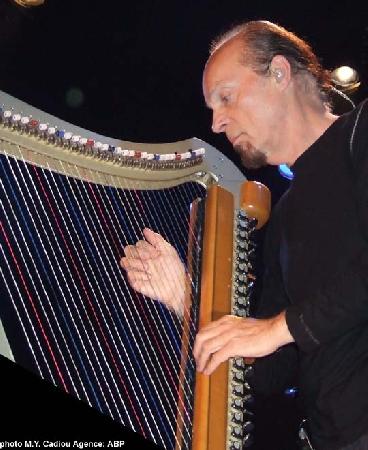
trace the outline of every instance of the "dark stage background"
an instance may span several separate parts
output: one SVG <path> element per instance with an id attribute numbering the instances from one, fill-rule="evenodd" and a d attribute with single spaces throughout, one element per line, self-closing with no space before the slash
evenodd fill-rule
<path id="1" fill-rule="evenodd" d="M 309 41 L 327 69 L 342 65 L 352 65 L 360 74 L 363 83 L 353 99 L 358 102 L 367 95 L 368 67 L 368 8 L 365 1 L 356 6 L 353 1 L 329 1 L 309 2 L 260 0 L 256 2 L 203 0 L 191 1 L 141 0 L 137 2 L 84 0 L 46 0 L 44 6 L 28 9 L 21 8 L 10 0 L 0 0 L 0 89 L 64 120 L 105 135 L 138 142 L 169 142 L 193 136 L 205 139 L 241 166 L 224 137 L 212 134 L 210 130 L 211 115 L 204 105 L 201 90 L 202 69 L 207 58 L 209 43 L 216 35 L 233 24 L 252 19 L 267 19 L 285 26 Z M 68 399 L 51 387 L 45 387 L 34 377 L 24 373 L 2 358 L 1 369 L 1 398 L 10 397 L 5 401 L 6 413 L 0 427 L 0 441 L 4 440 L 15 426 L 14 438 L 42 439 L 43 435 L 56 439 L 84 437 L 87 441 L 95 438 L 124 439 L 128 442 L 125 448 L 154 448 L 76 401 Z M 260 413 L 255 450 L 293 450 L 297 448 L 294 435 L 296 416 L 294 399 L 281 394 L 271 399 L 258 399 Z M 271 167 L 252 172 L 245 171 L 247 178 L 261 181 L 271 187 L 274 203 L 287 188 L 288 181 L 280 177 L 277 168 Z M 346 104 L 336 102 L 338 113 L 350 109 Z"/>

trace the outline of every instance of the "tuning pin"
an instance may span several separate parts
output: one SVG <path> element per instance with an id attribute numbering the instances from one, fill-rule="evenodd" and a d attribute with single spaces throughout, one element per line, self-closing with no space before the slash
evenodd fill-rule
<path id="1" fill-rule="evenodd" d="M 70 146 L 70 144 L 73 134 L 70 132 L 65 132 L 63 138 L 63 144 L 68 147 Z"/>
<path id="2" fill-rule="evenodd" d="M 60 143 L 62 143 L 65 133 L 65 130 L 56 130 L 55 136 L 56 140 Z"/>
<path id="3" fill-rule="evenodd" d="M 237 250 L 239 251 L 243 250 L 244 251 L 248 250 L 249 244 L 251 244 L 247 241 L 241 240 L 242 241 L 238 241 L 236 245 Z"/>
<path id="4" fill-rule="evenodd" d="M 18 128 L 20 123 L 21 117 L 21 115 L 19 114 L 13 114 L 11 118 L 11 123 L 14 128 Z"/>
<path id="5" fill-rule="evenodd" d="M 70 140 L 70 145 L 72 149 L 78 149 L 79 147 L 81 136 L 77 135 L 73 135 Z"/>
<path id="6" fill-rule="evenodd" d="M 237 297 L 235 301 L 236 306 L 239 308 L 248 306 L 249 301 L 246 296 L 241 295 Z"/>
<path id="7" fill-rule="evenodd" d="M 31 120 L 29 116 L 22 116 L 20 120 L 20 128 L 22 132 L 24 132 L 28 130 L 28 126 L 30 121 Z"/>
<path id="8" fill-rule="evenodd" d="M 240 383 L 244 381 L 244 379 L 245 379 L 243 370 L 239 370 L 237 371 L 233 371 L 233 381 L 238 382 Z"/>
<path id="9" fill-rule="evenodd" d="M 247 215 L 245 210 L 241 209 L 240 209 L 238 210 L 237 211 L 237 217 L 240 219 L 247 219 L 248 216 Z"/>
<path id="10" fill-rule="evenodd" d="M 249 266 L 249 264 L 244 262 L 242 262 L 237 265 L 237 270 L 240 272 L 248 272 Z"/>
<path id="11" fill-rule="evenodd" d="M 248 220 L 242 220 L 244 219 L 237 221 L 237 226 L 239 230 L 247 230 L 248 228 Z"/>
<path id="12" fill-rule="evenodd" d="M 249 237 L 249 231 L 246 229 L 238 229 L 236 237 L 240 240 L 241 239 L 248 239 Z"/>
<path id="13" fill-rule="evenodd" d="M 240 317 L 247 317 L 249 316 L 249 312 L 247 307 L 239 306 L 241 307 L 238 307 L 234 308 L 234 315 Z"/>
<path id="14" fill-rule="evenodd" d="M 56 127 L 51 126 L 47 128 L 47 138 L 49 142 L 55 142 Z"/>
<path id="15" fill-rule="evenodd" d="M 242 399 L 240 398 L 236 398 L 232 400 L 231 407 L 234 409 L 242 411 L 244 407 L 244 403 Z"/>
<path id="16" fill-rule="evenodd" d="M 237 275 L 236 273 L 236 277 L 235 281 L 240 284 L 246 284 L 248 281 L 248 277 L 246 273 L 238 273 Z"/>
<path id="17" fill-rule="evenodd" d="M 39 123 L 39 124 L 37 128 L 36 134 L 37 134 L 39 138 L 44 139 L 45 139 L 47 134 L 48 126 L 46 123 Z"/>
<path id="18" fill-rule="evenodd" d="M 244 283 L 240 283 L 237 287 L 237 289 L 236 290 L 239 295 L 244 296 L 248 294 L 249 289 L 248 285 Z"/>
<path id="19" fill-rule="evenodd" d="M 244 369 L 246 366 L 243 358 L 234 358 L 233 360 L 233 364 L 234 368 L 239 369 Z"/>
<path id="20" fill-rule="evenodd" d="M 97 141 L 95 142 L 94 143 L 94 144 L 92 148 L 94 154 L 96 155 L 100 155 L 100 152 L 103 144 L 101 142 Z"/>
<path id="21" fill-rule="evenodd" d="M 239 411 L 235 411 L 234 413 L 233 411 L 231 418 L 231 422 L 235 424 L 242 424 L 243 422 L 243 414 Z"/>
<path id="22" fill-rule="evenodd" d="M 233 426 L 235 427 L 230 427 L 232 428 L 231 435 L 232 436 L 236 438 L 241 439 L 243 437 L 242 428 L 241 426 Z"/>
<path id="23" fill-rule="evenodd" d="M 242 397 L 244 396 L 244 387 L 241 385 L 236 384 L 236 385 L 233 386 L 233 390 L 232 393 L 237 396 Z"/>
<path id="24" fill-rule="evenodd" d="M 248 256 L 247 252 L 241 251 L 237 253 L 237 259 L 240 261 L 248 261 Z"/>
<path id="25" fill-rule="evenodd" d="M 31 119 L 28 125 L 28 132 L 32 135 L 37 135 L 39 127 L 39 121 L 35 119 Z"/>
<path id="26" fill-rule="evenodd" d="M 230 450 L 242 450 L 242 441 L 238 440 L 240 441 L 230 440 Z"/>
<path id="27" fill-rule="evenodd" d="M 3 124 L 9 126 L 11 124 L 12 112 L 11 110 L 3 110 L 2 114 L 2 118 Z"/>

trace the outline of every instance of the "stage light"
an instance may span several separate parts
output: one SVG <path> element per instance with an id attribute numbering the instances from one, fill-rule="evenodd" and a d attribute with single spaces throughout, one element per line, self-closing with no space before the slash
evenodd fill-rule
<path id="1" fill-rule="evenodd" d="M 281 164 L 283 165 L 279 165 L 278 168 L 279 171 L 282 176 L 290 180 L 294 179 L 293 178 L 293 173 L 290 169 L 286 164 Z"/>
<path id="2" fill-rule="evenodd" d="M 358 88 L 360 84 L 359 76 L 356 70 L 348 66 L 341 66 L 332 71 L 331 78 L 333 82 L 340 90 L 344 91 L 348 91 L 350 92 Z"/>
<path id="3" fill-rule="evenodd" d="M 72 108 L 77 108 L 81 107 L 84 102 L 85 97 L 83 91 L 78 87 L 70 87 L 66 92 L 65 97 L 65 101 L 68 106 Z"/>
<path id="4" fill-rule="evenodd" d="M 24 7 L 29 7 L 42 5 L 43 4 L 45 0 L 12 0 L 16 3 Z"/>

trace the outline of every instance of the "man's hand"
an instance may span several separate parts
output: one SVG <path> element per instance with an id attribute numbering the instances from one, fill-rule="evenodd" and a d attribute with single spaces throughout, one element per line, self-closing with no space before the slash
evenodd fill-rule
<path id="1" fill-rule="evenodd" d="M 120 264 L 127 272 L 128 280 L 132 288 L 149 297 L 160 301 L 181 316 L 183 312 L 185 296 L 185 292 L 187 284 L 185 269 L 176 250 L 160 235 L 147 228 L 142 231 L 146 240 L 140 240 L 134 245 L 129 245 L 124 248 L 125 257 L 121 258 Z"/>
<path id="2" fill-rule="evenodd" d="M 201 329 L 197 335 L 193 351 L 197 366 L 197 370 L 207 375 L 209 375 L 223 362 L 232 357 L 246 357 L 248 358 L 265 356 L 275 351 L 280 347 L 286 344 L 294 341 L 287 327 L 285 319 L 285 314 L 284 312 L 273 318 L 267 319 L 242 318 L 235 316 L 227 315 L 218 320 L 211 323 Z"/>

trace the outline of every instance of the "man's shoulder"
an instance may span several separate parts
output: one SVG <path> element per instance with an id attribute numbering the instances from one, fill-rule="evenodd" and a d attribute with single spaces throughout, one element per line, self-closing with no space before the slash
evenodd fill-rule
<path id="1" fill-rule="evenodd" d="M 346 113 L 341 116 L 342 122 L 348 127 L 357 127 L 360 123 L 362 120 L 363 122 L 368 120 L 368 98 L 366 98 L 350 111 Z"/>
<path id="2" fill-rule="evenodd" d="M 365 99 L 351 112 L 349 117 L 348 124 L 350 129 L 349 142 L 349 148 L 351 156 L 355 165 L 367 160 L 368 152 L 368 99 Z"/>

